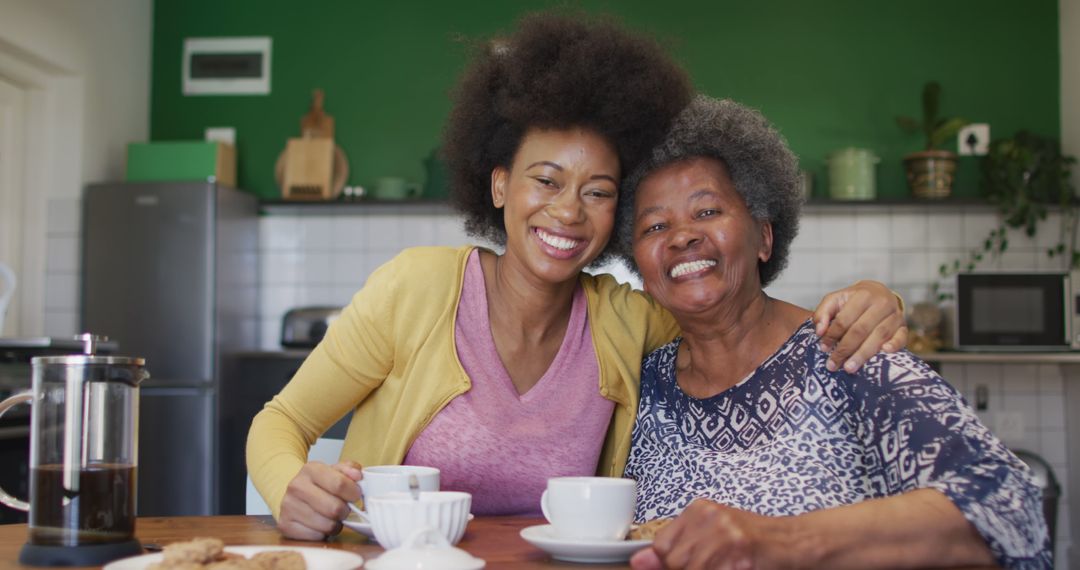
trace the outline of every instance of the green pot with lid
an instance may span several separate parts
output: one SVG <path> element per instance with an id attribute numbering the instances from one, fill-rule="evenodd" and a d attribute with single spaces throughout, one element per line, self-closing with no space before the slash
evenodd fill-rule
<path id="1" fill-rule="evenodd" d="M 829 194 L 832 199 L 841 200 L 871 200 L 876 198 L 876 166 L 880 159 L 873 151 L 864 148 L 846 147 L 835 151 L 829 154 L 827 159 L 829 178 Z"/>

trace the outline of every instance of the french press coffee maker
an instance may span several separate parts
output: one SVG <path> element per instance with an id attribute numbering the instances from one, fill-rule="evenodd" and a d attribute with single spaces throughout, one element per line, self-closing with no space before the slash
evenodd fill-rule
<path id="1" fill-rule="evenodd" d="M 86 333 L 77 338 L 84 343 L 84 354 L 32 358 L 32 389 L 0 401 L 0 415 L 18 403 L 32 404 L 29 502 L 21 501 L 0 489 L 0 503 L 29 513 L 29 538 L 20 553 L 19 563 L 38 566 L 90 566 L 141 553 L 142 549 L 135 535 L 139 384 L 148 377 L 142 358 L 95 355 L 96 344 L 105 340 Z"/>

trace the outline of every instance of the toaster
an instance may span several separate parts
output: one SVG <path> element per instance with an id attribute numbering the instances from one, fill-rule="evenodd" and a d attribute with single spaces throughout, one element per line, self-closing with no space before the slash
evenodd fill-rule
<path id="1" fill-rule="evenodd" d="M 295 308 L 287 311 L 283 320 L 281 338 L 281 345 L 290 348 L 313 348 L 321 341 L 330 325 L 340 314 L 343 309 L 339 307 L 319 306 Z"/>

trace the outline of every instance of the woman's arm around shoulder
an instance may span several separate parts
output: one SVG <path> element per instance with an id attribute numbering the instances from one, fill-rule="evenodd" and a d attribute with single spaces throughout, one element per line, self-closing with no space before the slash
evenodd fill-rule
<path id="1" fill-rule="evenodd" d="M 902 298 L 878 281 L 865 280 L 825 295 L 814 312 L 815 331 L 825 349 L 831 351 L 827 366 L 831 372 L 841 368 L 852 374 L 860 369 L 869 358 L 880 351 L 890 353 L 903 349 L 907 343 L 907 329 Z"/>

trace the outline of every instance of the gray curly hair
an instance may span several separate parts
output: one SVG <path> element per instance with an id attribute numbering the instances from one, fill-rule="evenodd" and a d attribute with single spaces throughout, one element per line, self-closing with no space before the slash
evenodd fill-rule
<path id="1" fill-rule="evenodd" d="M 789 149 L 785 140 L 760 112 L 730 100 L 720 100 L 699 94 L 678 116 L 662 143 L 653 149 L 652 154 L 625 179 L 620 190 L 616 221 L 617 252 L 629 269 L 640 275 L 633 257 L 632 243 L 636 192 L 643 179 L 658 169 L 679 161 L 697 157 L 713 158 L 722 161 L 726 166 L 736 189 L 744 199 L 751 214 L 757 221 L 768 221 L 772 224 L 773 238 L 772 255 L 768 261 L 759 263 L 759 276 L 763 287 L 772 282 L 786 265 L 791 243 L 797 234 L 801 208 L 803 201 L 797 157 Z"/>

